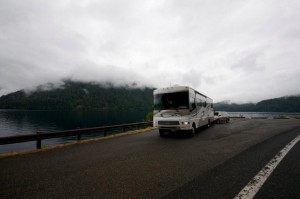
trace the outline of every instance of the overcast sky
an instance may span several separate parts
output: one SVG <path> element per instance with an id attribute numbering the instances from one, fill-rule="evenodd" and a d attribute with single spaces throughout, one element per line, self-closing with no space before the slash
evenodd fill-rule
<path id="1" fill-rule="evenodd" d="M 242 103 L 249 102 L 257 102 L 264 99 L 300 94 L 300 0 L 159 0 L 42 0 L 0 0 L 0 96 L 24 88 L 29 89 L 48 82 L 59 83 L 61 79 L 68 78 L 73 80 L 106 82 L 111 81 L 118 85 L 136 83 L 141 86 L 164 87 L 177 84 L 190 86 L 214 99 L 215 102 L 226 100 Z"/>

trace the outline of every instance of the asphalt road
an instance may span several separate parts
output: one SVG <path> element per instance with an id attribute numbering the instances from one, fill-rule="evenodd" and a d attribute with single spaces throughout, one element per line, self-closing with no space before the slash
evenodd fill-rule
<path id="1" fill-rule="evenodd" d="M 300 133 L 300 120 L 233 120 L 228 124 L 217 124 L 207 129 L 202 129 L 192 138 L 174 134 L 163 138 L 159 137 L 157 130 L 105 140 L 60 148 L 42 152 L 0 159 L 0 198 L 233 198 L 258 172 L 269 161 L 286 145 Z M 299 154 L 300 146 L 299 142 L 290 152 L 279 165 L 257 194 L 255 198 L 300 198 L 299 180 L 300 176 L 300 159 Z"/>

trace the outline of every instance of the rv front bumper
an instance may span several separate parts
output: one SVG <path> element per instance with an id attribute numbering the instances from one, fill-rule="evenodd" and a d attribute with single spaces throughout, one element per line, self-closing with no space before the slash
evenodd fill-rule
<path id="1" fill-rule="evenodd" d="M 165 130 L 174 131 L 185 130 L 189 130 L 191 129 L 191 125 L 190 122 L 184 121 L 161 121 L 157 120 L 159 121 L 154 121 L 153 126 L 156 128 Z"/>

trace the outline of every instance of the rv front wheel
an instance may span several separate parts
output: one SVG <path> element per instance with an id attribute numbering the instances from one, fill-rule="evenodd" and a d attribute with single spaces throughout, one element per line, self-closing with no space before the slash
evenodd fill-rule
<path id="1" fill-rule="evenodd" d="M 165 135 L 165 131 L 161 129 L 159 129 L 159 133 L 161 137 L 164 137 Z"/>
<path id="2" fill-rule="evenodd" d="M 195 134 L 195 125 L 193 125 L 191 131 L 190 129 L 190 134 L 192 138 Z"/>

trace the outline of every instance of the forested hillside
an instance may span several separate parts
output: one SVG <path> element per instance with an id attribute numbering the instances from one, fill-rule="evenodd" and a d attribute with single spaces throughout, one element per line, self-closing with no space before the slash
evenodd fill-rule
<path id="1" fill-rule="evenodd" d="M 214 107 L 215 107 L 215 110 L 221 110 L 231 112 L 300 112 L 300 96 L 291 96 L 287 97 L 284 97 L 265 100 L 261 101 L 256 104 L 252 103 L 243 104 L 227 103 L 216 103 Z"/>
<path id="2" fill-rule="evenodd" d="M 59 88 L 54 88 L 50 90 L 46 90 L 41 87 L 31 93 L 27 93 L 22 90 L 0 97 L 0 109 L 20 109 L 43 110 L 92 110 L 115 109 L 137 109 L 151 111 L 153 100 L 153 88 L 131 88 L 127 86 L 121 87 L 114 87 L 111 85 L 103 85 L 95 83 L 89 83 L 69 81 L 65 81 L 63 86 Z"/>
<path id="3" fill-rule="evenodd" d="M 22 90 L 0 97 L 0 109 L 19 109 L 42 110 L 98 110 L 109 109 L 138 110 L 151 111 L 153 103 L 153 88 L 131 88 L 127 86 L 117 87 L 107 84 L 77 82 L 66 80 L 62 86 L 58 88 L 46 89 L 42 86 L 29 93 Z M 256 103 L 239 104 L 222 102 L 214 104 L 214 109 L 232 112 L 300 112 L 300 96 L 290 96 L 266 100 Z"/>
<path id="4" fill-rule="evenodd" d="M 288 97 L 276 98 L 274 99 L 264 100 L 256 104 L 256 109 L 261 111 L 270 112 L 300 112 L 300 96 L 292 96 Z"/>

